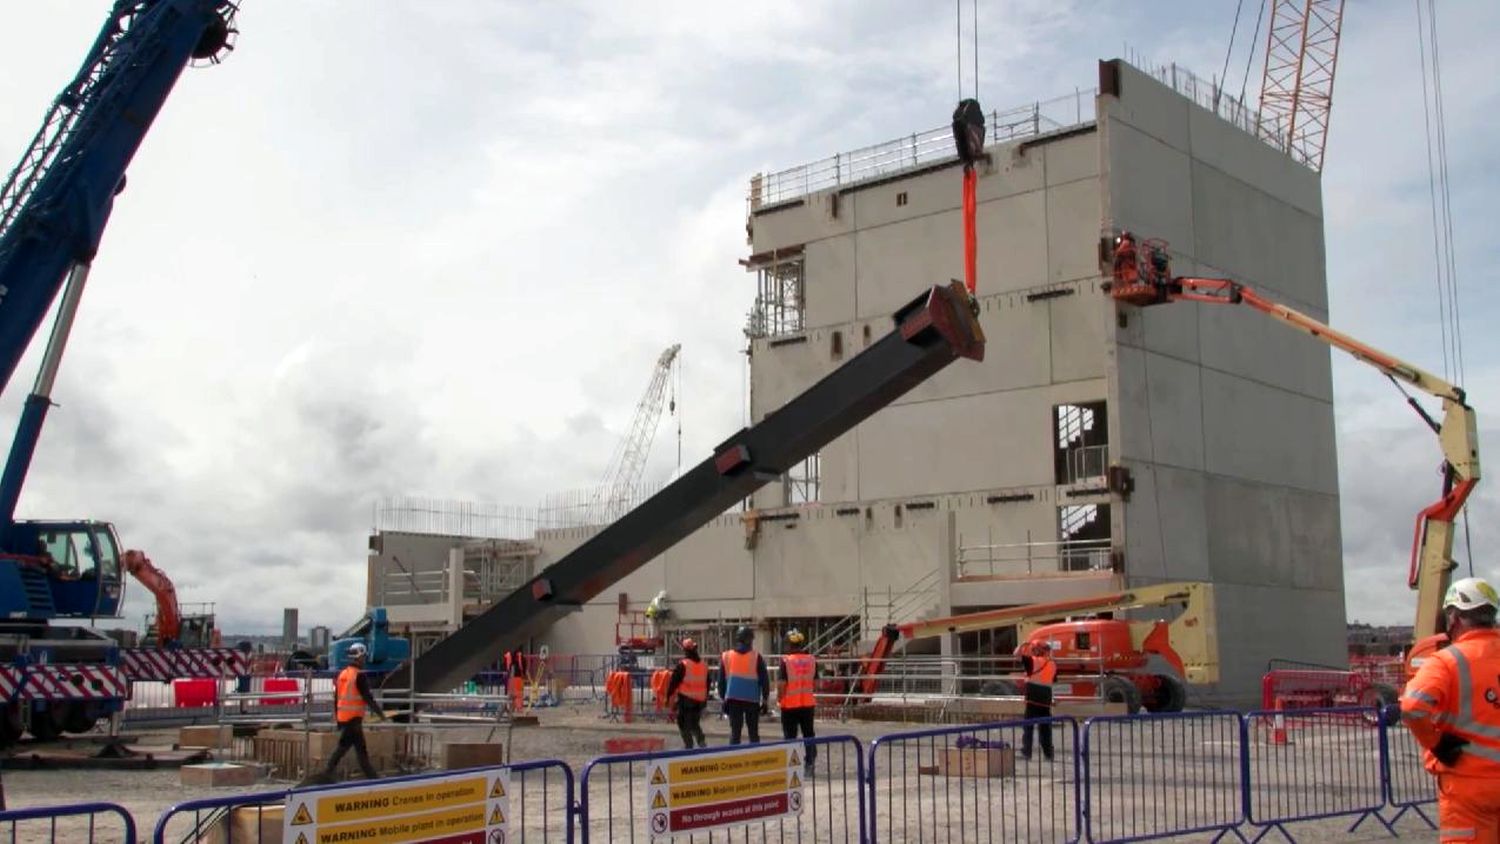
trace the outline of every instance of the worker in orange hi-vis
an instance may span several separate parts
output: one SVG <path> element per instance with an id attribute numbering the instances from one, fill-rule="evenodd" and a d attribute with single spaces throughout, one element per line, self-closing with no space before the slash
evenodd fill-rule
<path id="1" fill-rule="evenodd" d="M 1021 658 L 1026 677 L 1024 692 L 1025 700 L 1022 757 L 1029 760 L 1032 755 L 1034 719 L 1052 717 L 1053 687 L 1057 673 L 1057 666 L 1050 655 L 1050 648 L 1046 642 L 1035 642 Z M 1052 726 L 1049 721 L 1035 725 L 1043 755 L 1050 762 L 1053 758 Z"/>
<path id="2" fill-rule="evenodd" d="M 1443 600 L 1443 615 L 1450 644 L 1426 659 L 1406 688 L 1400 702 L 1402 720 L 1425 750 L 1424 766 L 1437 777 L 1440 841 L 1500 844 L 1500 630 L 1495 629 L 1500 596 L 1485 580 L 1470 577 L 1453 582 Z"/>
<path id="3" fill-rule="evenodd" d="M 675 705 L 677 727 L 687 748 L 706 747 L 706 738 L 701 726 L 701 717 L 709 698 L 708 666 L 702 659 L 696 642 L 691 638 L 685 638 L 680 643 L 685 655 L 672 670 L 666 693 L 669 705 Z"/>
<path id="4" fill-rule="evenodd" d="M 354 643 L 347 652 L 349 663 L 337 676 L 336 685 L 335 716 L 339 731 L 339 739 L 336 749 L 328 758 L 322 777 L 324 781 L 332 782 L 339 762 L 350 749 L 354 749 L 358 764 L 366 779 L 377 779 L 378 775 L 370 760 L 363 731 L 363 722 L 367 715 L 384 720 L 385 714 L 372 694 L 367 677 L 363 672 L 367 653 L 366 645 Z"/>
<path id="5" fill-rule="evenodd" d="M 511 668 L 508 679 L 512 701 L 512 712 L 518 712 L 524 707 L 524 693 L 526 669 L 526 658 L 523 651 L 517 649 L 511 654 L 507 654 L 511 663 Z"/>
<path id="6" fill-rule="evenodd" d="M 816 700 L 815 695 L 816 657 L 806 652 L 806 637 L 800 630 L 793 629 L 785 636 L 789 652 L 781 659 L 781 675 L 777 694 L 784 739 L 796 739 L 799 733 L 807 740 L 815 737 Z M 804 773 L 812 775 L 817 754 L 817 746 L 811 742 L 806 742 L 804 752 Z"/>

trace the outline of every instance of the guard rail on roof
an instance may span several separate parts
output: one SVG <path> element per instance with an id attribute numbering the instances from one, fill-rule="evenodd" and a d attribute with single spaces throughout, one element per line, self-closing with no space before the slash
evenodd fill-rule
<path id="1" fill-rule="evenodd" d="M 751 179 L 749 202 L 752 211 L 790 201 L 820 191 L 862 182 L 923 165 L 955 157 L 951 129 L 946 125 L 890 141 L 843 153 L 773 173 L 757 174 Z M 1000 111 L 991 111 L 988 117 L 987 142 L 998 143 L 1033 137 L 1090 123 L 1094 120 L 1093 100 L 1098 90 L 1089 87 L 1065 96 Z"/>

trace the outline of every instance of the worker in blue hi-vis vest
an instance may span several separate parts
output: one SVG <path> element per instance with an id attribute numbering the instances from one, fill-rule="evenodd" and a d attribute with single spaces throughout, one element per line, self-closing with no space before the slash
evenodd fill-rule
<path id="1" fill-rule="evenodd" d="M 735 647 L 721 655 L 719 690 L 724 712 L 730 720 L 731 734 L 731 745 L 740 745 L 742 733 L 747 730 L 750 743 L 759 743 L 759 716 L 769 713 L 770 682 L 768 669 L 762 656 L 752 648 L 754 633 L 750 627 L 741 625 L 735 632 Z"/>

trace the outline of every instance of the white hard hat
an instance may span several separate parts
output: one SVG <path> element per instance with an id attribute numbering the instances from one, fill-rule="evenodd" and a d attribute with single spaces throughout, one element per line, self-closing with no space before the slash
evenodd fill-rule
<path id="1" fill-rule="evenodd" d="M 1500 596 L 1492 586 L 1483 579 L 1471 577 L 1455 581 L 1447 590 L 1442 604 L 1445 609 L 1451 607 L 1466 611 L 1486 606 L 1500 610 Z"/>
<path id="2" fill-rule="evenodd" d="M 348 659 L 356 659 L 365 657 L 367 653 L 367 647 L 362 643 L 355 643 L 348 648 L 347 655 Z"/>

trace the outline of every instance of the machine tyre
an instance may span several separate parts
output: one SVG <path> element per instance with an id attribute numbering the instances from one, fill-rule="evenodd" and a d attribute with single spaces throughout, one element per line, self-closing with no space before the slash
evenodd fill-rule
<path id="1" fill-rule="evenodd" d="M 1139 689 L 1127 678 L 1116 675 L 1109 675 L 1104 678 L 1100 686 L 1100 692 L 1104 701 L 1112 703 L 1125 703 L 1127 714 L 1136 714 L 1141 710 L 1142 700 Z"/>
<path id="2" fill-rule="evenodd" d="M 1187 689 L 1184 683 L 1176 677 L 1171 675 L 1158 675 L 1157 679 L 1159 683 L 1160 692 L 1158 696 L 1159 708 L 1153 711 L 1164 712 L 1180 712 L 1185 708 L 1187 701 Z"/>
<path id="3" fill-rule="evenodd" d="M 32 712 L 28 731 L 34 739 L 44 742 L 53 741 L 59 738 L 63 730 L 59 718 L 62 713 L 59 712 L 58 705 L 54 704 L 41 711 L 33 710 Z"/>
<path id="4" fill-rule="evenodd" d="M 22 722 L 20 708 L 16 703 L 11 703 L 0 706 L 0 748 L 8 747 L 18 742 L 25 731 Z"/>
<path id="5" fill-rule="evenodd" d="M 981 684 L 980 694 L 984 696 L 1019 696 L 1023 693 L 1020 684 L 1016 680 L 991 680 Z"/>
<path id="6" fill-rule="evenodd" d="M 64 730 L 70 733 L 86 733 L 92 730 L 98 718 L 90 712 L 89 704 L 82 701 L 62 704 L 61 722 Z"/>

